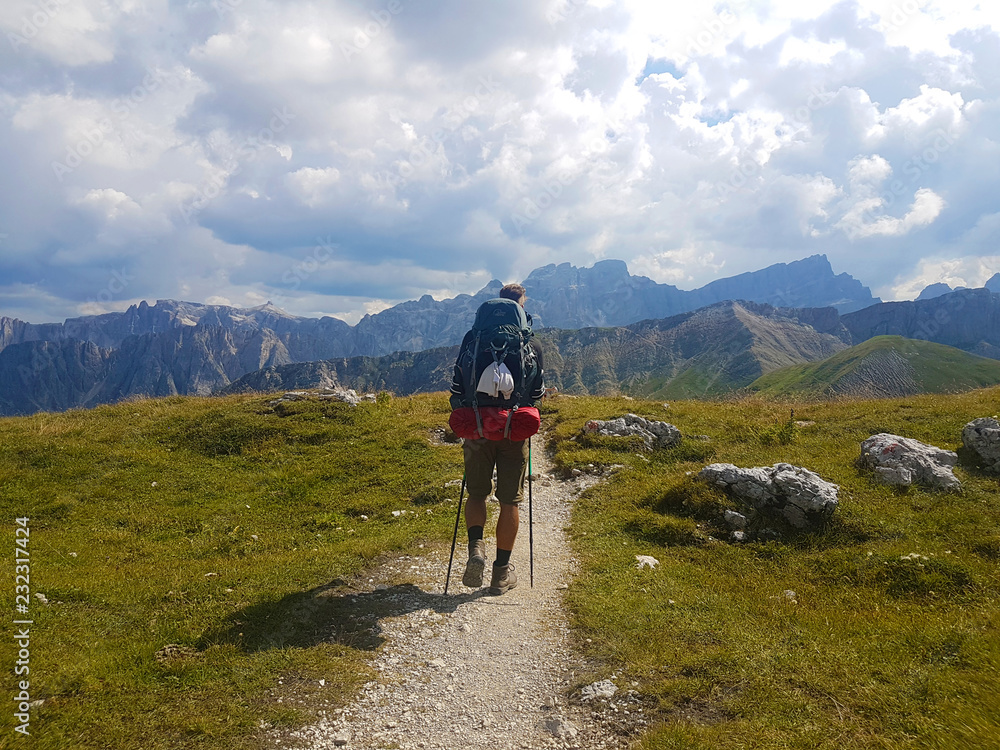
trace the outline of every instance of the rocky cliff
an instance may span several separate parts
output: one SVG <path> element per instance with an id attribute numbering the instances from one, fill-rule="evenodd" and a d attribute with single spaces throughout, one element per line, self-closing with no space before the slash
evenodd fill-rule
<path id="1" fill-rule="evenodd" d="M 948 345 L 972 353 L 993 358 L 1000 358 L 1000 296 L 984 288 L 956 291 L 924 300 L 884 303 L 842 316 L 842 321 L 856 344 L 881 335 L 896 335 L 911 339 L 920 339 Z"/>
<path id="2" fill-rule="evenodd" d="M 879 302 L 866 287 L 846 273 L 835 275 L 826 257 L 817 255 L 796 262 L 773 265 L 765 269 L 715 281 L 699 289 L 686 291 L 639 276 L 631 276 L 624 262 L 615 260 L 600 261 L 591 268 L 577 268 L 569 264 L 551 265 L 534 270 L 524 281 L 533 312 L 541 325 L 566 329 L 593 326 L 625 325 L 645 319 L 658 319 L 701 308 L 725 300 L 744 300 L 791 308 L 820 308 L 829 306 L 841 312 L 860 309 Z"/>
<path id="3" fill-rule="evenodd" d="M 0 317 L 0 354 L 12 350 L 0 360 L 0 382 L 7 383 L 5 414 L 111 402 L 133 395 L 162 395 L 212 392 L 249 373 L 295 363 L 342 360 L 330 376 L 371 377 L 372 359 L 394 352 L 415 352 L 457 345 L 468 328 L 479 304 L 499 292 L 500 281 L 493 281 L 477 293 L 439 301 L 427 296 L 364 317 L 355 327 L 329 316 L 317 319 L 292 316 L 269 304 L 249 309 L 166 300 L 135 305 L 124 312 L 74 318 L 58 324 L 32 324 Z M 524 282 L 537 328 L 576 329 L 591 326 L 626 326 L 644 320 L 661 320 L 730 298 L 792 306 L 829 307 L 794 313 L 799 324 L 850 342 L 835 308 L 852 309 L 875 301 L 867 289 L 846 274 L 835 275 L 824 255 L 805 259 L 718 281 L 698 290 L 684 291 L 629 273 L 625 263 L 608 259 L 583 270 L 566 264 L 535 269 Z M 396 378 L 407 379 L 406 369 L 423 359 L 399 354 L 395 372 L 384 376 L 385 387 L 395 390 Z M 598 386 L 589 375 L 567 372 L 587 390 Z M 602 369 L 603 390 L 610 389 L 617 376 L 611 367 Z M 700 383 L 692 391 L 713 392 L 711 387 Z M 698 381 L 711 380 L 705 365 Z M 404 381 L 398 388 L 420 387 Z M 38 346 L 42 341 L 65 346 Z M 599 362 L 608 357 L 594 353 Z M 720 384 L 732 379 L 723 374 Z M 47 387 L 58 391 L 46 396 Z"/>
<path id="4" fill-rule="evenodd" d="M 726 392 L 750 383 L 763 373 L 780 366 L 821 359 L 848 346 L 833 334 L 817 332 L 807 321 L 817 316 L 818 311 L 777 309 L 767 305 L 725 302 L 695 312 L 618 327 L 588 328 L 577 330 L 542 329 L 535 338 L 544 355 L 546 385 L 571 394 L 606 394 L 628 393 L 658 397 L 703 396 Z M 227 392 L 262 391 L 339 385 L 366 391 L 389 390 L 399 394 L 448 390 L 457 349 L 454 345 L 413 354 L 402 352 L 378 358 L 363 357 L 279 366 L 244 376 L 228 387 Z"/>

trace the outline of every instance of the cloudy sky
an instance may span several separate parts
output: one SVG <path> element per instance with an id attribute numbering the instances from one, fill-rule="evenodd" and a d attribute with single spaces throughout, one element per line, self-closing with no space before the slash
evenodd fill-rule
<path id="1" fill-rule="evenodd" d="M 929 282 L 980 287 L 1000 266 L 1000 148 L 1000 3 L 984 0 L 737 0 L 680 2 L 619 0 L 3 0 L 0 10 L 0 263 L 0 313 L 40 323 L 166 298 L 249 307 L 271 300 L 296 315 L 335 315 L 348 320 L 430 292 L 438 299 L 476 291 L 493 278 L 511 282 L 550 262 L 588 266 L 605 257 L 626 260 L 632 273 L 690 290 L 718 278 L 822 253 L 886 300 L 913 298 Z"/>

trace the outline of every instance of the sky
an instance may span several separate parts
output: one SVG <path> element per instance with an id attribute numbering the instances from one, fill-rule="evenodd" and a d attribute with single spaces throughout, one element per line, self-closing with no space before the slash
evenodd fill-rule
<path id="1" fill-rule="evenodd" d="M 912 299 L 929 283 L 976 287 L 1000 270 L 1000 147 L 1000 3 L 984 0 L 724 0 L 720 3 L 599 0 L 2 0 L 0 18 L 0 314 L 36 323 L 123 309 L 142 300 L 173 299 L 250 308 L 268 301 L 298 316 L 332 315 L 350 321 L 427 293 L 438 299 L 476 292 L 493 278 L 510 283 L 551 262 L 586 267 L 606 257 L 624 260 L 632 273 L 690 290 L 720 278 L 822 253 L 885 300 Z"/>

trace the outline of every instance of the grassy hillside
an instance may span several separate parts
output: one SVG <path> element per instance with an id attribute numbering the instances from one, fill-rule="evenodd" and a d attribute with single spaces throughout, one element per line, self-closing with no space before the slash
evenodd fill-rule
<path id="1" fill-rule="evenodd" d="M 638 691 L 644 711 L 658 721 L 640 745 L 644 750 L 768 748 L 772 749 L 919 748 L 984 750 L 1000 746 L 1000 700 L 994 678 L 1000 671 L 1000 538 L 995 521 L 1000 508 L 997 480 L 965 466 L 955 470 L 965 486 L 961 495 L 890 489 L 854 468 L 862 439 L 887 430 L 955 451 L 963 425 L 975 417 L 995 414 L 1000 388 L 957 395 L 809 403 L 777 402 L 757 397 L 719 402 L 631 402 L 607 399 L 566 400 L 550 418 L 558 464 L 566 470 L 594 465 L 622 464 L 613 481 L 586 491 L 575 506 L 571 535 L 583 568 L 568 593 L 574 624 L 587 655 L 606 665 L 601 677 L 615 676 L 619 687 Z M 767 543 L 731 544 L 721 516 L 731 501 L 693 476 L 710 461 L 765 467 L 781 460 L 804 466 L 840 485 L 840 506 L 824 534 L 798 534 Z M 629 441 L 582 438 L 580 430 L 587 419 L 613 417 L 626 411 L 673 423 L 685 434 L 709 436 L 643 457 Z M 635 555 L 652 555 L 661 562 L 655 570 L 637 570 Z"/>
<path id="2" fill-rule="evenodd" d="M 546 403 L 543 417 L 557 466 L 567 471 L 617 463 L 619 472 L 579 497 L 570 530 L 581 569 L 566 595 L 581 648 L 598 670 L 580 681 L 616 675 L 619 686 L 636 691 L 653 728 L 641 741 L 646 750 L 673 748 L 984 748 L 1000 747 L 1000 701 L 994 683 L 1000 668 L 1000 541 L 998 480 L 959 466 L 964 492 L 946 495 L 880 486 L 854 467 L 861 439 L 888 430 L 954 450 L 966 421 L 995 413 L 1000 388 L 956 395 L 809 403 L 761 399 L 670 402 L 560 397 Z M 292 726 L 346 703 L 367 674 L 371 643 L 347 628 L 345 582 L 364 574 L 385 554 L 450 541 L 458 489 L 444 484 L 462 476 L 460 449 L 430 439 L 448 417 L 445 393 L 360 404 L 305 402 L 268 406 L 269 397 L 175 398 L 132 402 L 98 409 L 0 420 L 0 501 L 12 543 L 18 517 L 30 518 L 31 588 L 49 601 L 31 600 L 31 697 L 46 702 L 32 713 L 33 748 L 251 748 L 263 746 L 259 725 Z M 748 466 L 787 461 L 805 466 L 839 485 L 841 505 L 825 533 L 797 535 L 766 543 L 729 545 L 720 518 L 731 503 L 692 475 L 714 460 Z M 671 422 L 689 437 L 677 448 L 644 454 L 632 439 L 586 438 L 579 432 L 586 421 L 629 412 Z M 655 555 L 659 568 L 636 570 L 636 554 Z M 13 613 L 16 593 L 11 580 L 0 596 Z M 12 710 L 0 714 L 0 732 L 11 737 Z M 0 653 L 8 668 L 17 656 L 9 638 Z M 17 695 L 10 668 L 1 682 L 7 696 Z M 179 644 L 179 656 L 157 658 L 166 644 Z"/>
<path id="3" fill-rule="evenodd" d="M 895 336 L 878 336 L 818 362 L 788 366 L 761 376 L 749 386 L 750 390 L 773 396 L 833 396 L 844 395 L 866 397 L 899 396 L 920 393 L 955 393 L 1000 384 L 1000 361 L 979 357 L 946 345 Z"/>
<path id="4" fill-rule="evenodd" d="M 0 500 L 9 548 L 14 546 L 15 518 L 27 516 L 30 536 L 31 699 L 46 702 L 32 714 L 33 748 L 255 748 L 260 725 L 283 726 L 302 722 L 307 714 L 286 698 L 319 691 L 317 677 L 327 680 L 320 697 L 337 706 L 366 675 L 366 649 L 352 646 L 352 635 L 337 632 L 342 597 L 324 596 L 392 550 L 418 551 L 420 542 L 450 539 L 458 487 L 445 489 L 445 481 L 462 477 L 460 447 L 432 445 L 429 431 L 446 423 L 447 399 L 442 394 L 351 406 L 340 403 L 300 402 L 268 407 L 268 397 L 182 398 L 137 401 L 98 409 L 0 420 Z M 14 697 L 14 643 L 9 637 L 2 644 L 4 695 Z M 5 613 L 15 611 L 13 577 L 1 593 Z M 157 659 L 157 652 L 169 643 L 181 646 L 181 658 Z M 1 736 L 12 738 L 12 710 L 0 713 Z"/>

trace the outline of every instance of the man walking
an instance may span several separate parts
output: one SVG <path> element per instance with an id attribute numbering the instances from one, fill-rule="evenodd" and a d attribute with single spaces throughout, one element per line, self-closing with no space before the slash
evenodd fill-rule
<path id="1" fill-rule="evenodd" d="M 499 299 L 512 301 L 522 309 L 514 311 L 527 323 L 519 351 L 490 349 L 491 339 L 497 340 L 491 328 L 477 339 L 475 326 L 465 337 L 455 366 L 450 401 L 453 410 L 473 408 L 475 420 L 474 437 L 464 437 L 463 448 L 468 497 L 465 507 L 469 544 L 469 556 L 462 583 L 469 588 L 482 587 L 486 556 L 484 532 L 487 516 L 486 499 L 494 493 L 501 506 L 496 529 L 496 557 L 489 586 L 489 594 L 500 596 L 517 585 L 517 576 L 510 559 L 519 527 L 519 504 L 522 499 L 529 454 L 528 439 L 519 439 L 517 424 L 511 429 L 512 420 L 522 416 L 537 419 L 537 406 L 544 392 L 541 352 L 529 342 L 531 317 L 522 311 L 526 298 L 524 286 L 509 283 L 500 290 Z M 477 327 L 487 305 L 496 308 L 496 315 L 510 314 L 509 305 L 492 300 L 484 304 L 477 316 Z M 495 494 L 493 483 L 494 467 L 496 471 Z"/>

